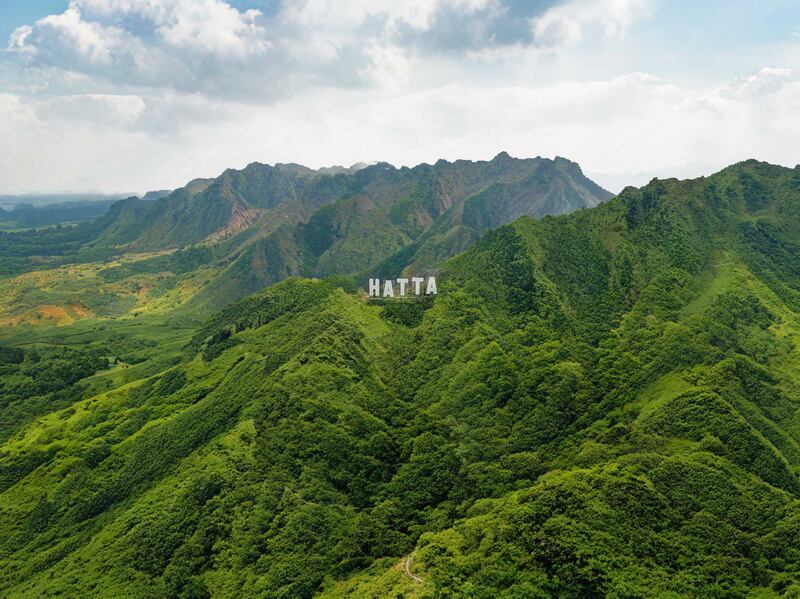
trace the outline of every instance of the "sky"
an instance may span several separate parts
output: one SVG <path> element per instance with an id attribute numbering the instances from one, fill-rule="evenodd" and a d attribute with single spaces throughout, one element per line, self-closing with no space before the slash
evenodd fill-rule
<path id="1" fill-rule="evenodd" d="M 563 156 L 578 162 L 588 176 L 613 192 L 654 178 L 704 176 L 749 157 L 794 167 L 800 158 L 800 3 L 791 0 L 299 0 L 1 0 L 0 19 L 0 193 L 85 192 L 135 192 L 171 188 L 253 162 L 295 162 L 314 167 L 381 161 L 407 166 L 444 159 L 487 160 L 503 150 L 516 157 Z"/>

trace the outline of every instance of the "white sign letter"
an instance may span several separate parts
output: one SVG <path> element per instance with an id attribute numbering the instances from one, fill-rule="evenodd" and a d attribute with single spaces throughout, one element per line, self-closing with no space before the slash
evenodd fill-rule
<path id="1" fill-rule="evenodd" d="M 399 292 L 400 296 L 405 296 L 406 285 L 408 284 L 408 279 L 406 278 L 399 278 L 398 277 L 397 282 L 399 286 Z"/>
<path id="2" fill-rule="evenodd" d="M 375 279 L 369 278 L 369 296 L 372 297 L 372 296 L 377 297 L 380 295 L 380 279 Z"/>
<path id="3" fill-rule="evenodd" d="M 394 293 L 393 288 L 392 281 L 387 279 L 384 283 L 384 286 L 383 297 L 394 297 Z"/>
<path id="4" fill-rule="evenodd" d="M 412 277 L 412 279 L 411 279 L 415 286 L 415 295 L 419 295 L 420 293 L 420 288 L 421 284 L 424 280 L 424 278 L 420 277 Z"/>
<path id="5" fill-rule="evenodd" d="M 426 291 L 426 295 L 433 295 L 437 294 L 437 290 L 436 281 L 435 277 L 429 277 L 428 279 Z"/>

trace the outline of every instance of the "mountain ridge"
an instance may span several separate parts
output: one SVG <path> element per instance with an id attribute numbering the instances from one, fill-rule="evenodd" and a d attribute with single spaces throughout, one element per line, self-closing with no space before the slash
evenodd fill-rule
<path id="1" fill-rule="evenodd" d="M 358 184 L 352 196 L 325 205 L 306 221 L 249 245 L 221 275 L 218 284 L 240 296 L 255 291 L 290 275 L 357 274 L 371 267 L 383 272 L 392 259 L 414 251 L 402 268 L 430 269 L 435 262 L 466 248 L 490 227 L 510 221 L 523 214 L 538 216 L 550 213 L 561 213 L 597 204 L 609 198 L 609 194 L 584 177 L 578 165 L 562 158 L 551 160 L 538 158 L 519 160 L 502 153 L 490 161 L 438 161 L 433 165 L 425 164 L 398 169 L 384 162 L 360 169 L 354 176 L 368 181 L 366 185 Z M 477 204 L 492 186 L 496 189 L 517 188 L 516 203 L 512 205 L 502 197 L 485 196 L 481 205 L 486 216 L 482 222 L 463 223 L 462 204 L 475 198 Z M 198 303 L 209 302 L 213 307 L 221 305 L 210 292 L 198 298 Z M 277 261 L 289 267 L 277 274 L 263 266 Z"/>
<path id="2" fill-rule="evenodd" d="M 397 168 L 387 163 L 315 170 L 296 164 L 250 164 L 241 170 L 227 169 L 216 178 L 196 179 L 171 193 L 127 198 L 113 204 L 102 218 L 67 229 L 0 235 L 0 255 L 7 257 L 1 272 L 21 276 L 12 282 L 9 298 L 0 308 L 10 318 L 32 323 L 48 313 L 57 293 L 31 283 L 22 273 L 35 270 L 66 278 L 72 265 L 89 275 L 82 291 L 76 288 L 69 304 L 83 306 L 75 315 L 90 313 L 105 317 L 182 308 L 184 314 L 207 314 L 243 296 L 293 275 L 347 274 L 356 276 L 364 269 L 395 263 L 405 255 L 410 259 L 396 268 L 429 268 L 443 258 L 467 248 L 490 226 L 508 221 L 525 212 L 538 216 L 553 211 L 562 212 L 604 201 L 611 195 L 584 177 L 578 166 L 564 159 L 515 159 L 503 153 L 488 161 L 448 161 Z M 462 224 L 461 204 L 488 189 L 515 187 L 516 191 L 510 198 L 485 196 L 475 219 Z"/>
<path id="3" fill-rule="evenodd" d="M 457 168 L 465 169 L 495 166 L 495 177 L 503 169 L 513 169 L 516 165 L 539 161 L 559 165 L 577 179 L 586 180 L 578 165 L 560 157 L 553 159 L 514 159 L 503 151 L 490 161 L 474 161 L 458 160 L 451 162 L 441 159 L 432 165 L 423 163 L 413 167 L 395 167 L 389 163 L 381 162 L 357 168 L 332 167 L 315 170 L 300 165 L 279 163 L 270 165 L 254 162 L 240 170 L 227 169 L 218 177 L 211 179 L 198 179 L 179 189 L 149 207 L 153 220 L 164 218 L 172 212 L 198 211 L 199 226 L 197 231 L 181 232 L 186 223 L 180 220 L 188 218 L 186 214 L 170 217 L 172 221 L 167 229 L 156 227 L 153 232 L 148 232 L 147 227 L 155 227 L 155 223 L 139 222 L 138 227 L 144 229 L 134 243 L 141 249 L 163 249 L 165 243 L 176 245 L 203 242 L 210 234 L 218 233 L 231 223 L 226 219 L 208 212 L 211 208 L 205 204 L 221 202 L 228 218 L 235 216 L 237 210 L 270 210 L 285 202 L 300 201 L 303 208 L 314 209 L 336 199 L 345 199 L 364 192 L 364 186 L 371 186 L 372 190 L 367 192 L 380 205 L 391 199 L 386 197 L 387 190 L 381 190 L 381 173 L 388 171 L 400 176 L 416 173 L 429 174 L 437 170 Z M 583 196 L 590 202 L 606 199 L 612 195 L 590 181 L 587 188 L 591 191 Z M 452 201 L 443 189 L 441 194 L 442 209 L 448 209 Z M 231 228 L 236 232 L 253 223 L 245 221 Z M 322 180 L 312 189 L 303 188 L 310 180 Z M 113 243 L 116 239 L 110 235 L 103 243 Z M 345 189 L 333 190 L 325 189 L 337 185 Z M 322 196 L 312 200 L 304 196 Z M 127 238 L 123 243 L 131 243 Z"/>

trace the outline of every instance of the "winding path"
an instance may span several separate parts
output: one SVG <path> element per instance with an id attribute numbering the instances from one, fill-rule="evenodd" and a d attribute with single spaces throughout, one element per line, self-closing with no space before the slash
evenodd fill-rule
<path id="1" fill-rule="evenodd" d="M 413 558 L 413 554 L 409 554 L 404 560 L 403 565 L 404 572 L 413 580 L 418 583 L 424 583 L 424 580 L 411 572 L 411 566 Z"/>

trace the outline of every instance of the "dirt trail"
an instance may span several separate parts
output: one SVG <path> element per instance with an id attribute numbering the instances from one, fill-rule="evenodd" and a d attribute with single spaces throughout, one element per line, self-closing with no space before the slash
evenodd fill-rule
<path id="1" fill-rule="evenodd" d="M 409 554 L 404 560 L 403 565 L 404 572 L 413 580 L 418 583 L 424 583 L 424 580 L 411 572 L 411 567 L 413 559 L 413 555 Z"/>

